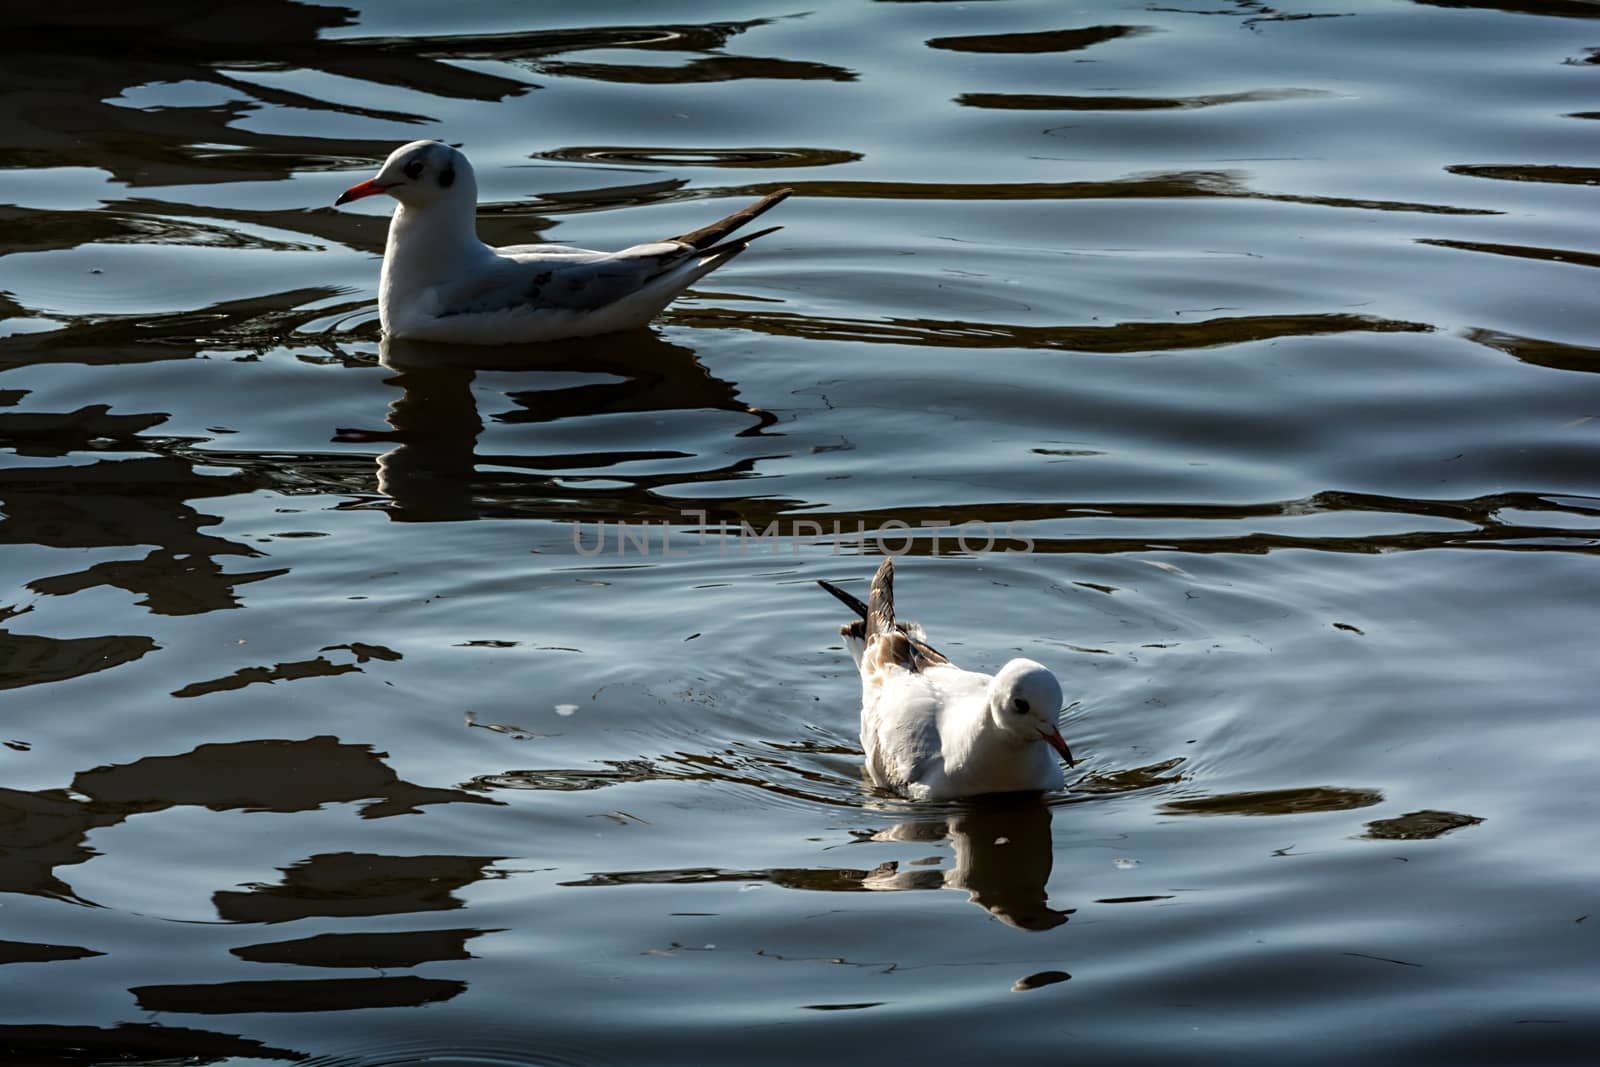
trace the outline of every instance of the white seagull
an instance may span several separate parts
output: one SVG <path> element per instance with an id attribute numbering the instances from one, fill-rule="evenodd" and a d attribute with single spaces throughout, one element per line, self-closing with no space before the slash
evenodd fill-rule
<path id="1" fill-rule="evenodd" d="M 928 645 L 919 625 L 895 620 L 893 598 L 893 557 L 884 559 L 873 578 L 868 605 L 825 580 L 818 583 L 859 615 L 840 629 L 862 678 L 861 740 L 873 783 L 896 790 L 915 800 L 946 800 L 988 793 L 1053 790 L 1063 786 L 1064 776 L 1056 752 L 1072 767 L 1073 757 L 1056 724 L 1063 699 L 1060 685 L 1049 669 L 1030 659 L 1012 659 L 994 676 L 960 669 Z"/>
<path id="2" fill-rule="evenodd" d="M 470 344 L 526 343 L 606 333 L 644 325 L 694 281 L 732 259 L 751 241 L 782 227 L 774 227 L 725 241 L 728 235 L 788 197 L 792 190 L 782 189 L 708 226 L 680 236 L 608 253 L 543 243 L 492 248 L 477 239 L 475 219 L 477 187 L 473 170 L 464 153 L 440 141 L 416 141 L 394 150 L 374 178 L 351 187 L 336 199 L 335 206 L 384 192 L 398 201 L 389 230 L 380 283 L 380 317 L 384 333 L 397 338 Z"/>

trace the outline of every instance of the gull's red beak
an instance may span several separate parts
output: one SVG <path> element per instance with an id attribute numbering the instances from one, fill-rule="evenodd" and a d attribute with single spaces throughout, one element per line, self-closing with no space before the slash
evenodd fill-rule
<path id="1" fill-rule="evenodd" d="M 1058 729 L 1053 728 L 1047 733 L 1041 733 L 1041 737 L 1055 749 L 1067 763 L 1069 768 L 1075 766 L 1074 760 L 1067 744 Z"/>
<path id="2" fill-rule="evenodd" d="M 366 197 L 386 192 L 391 186 L 378 183 L 374 180 L 369 180 L 353 186 L 342 193 L 336 200 L 334 206 L 339 206 Z"/>

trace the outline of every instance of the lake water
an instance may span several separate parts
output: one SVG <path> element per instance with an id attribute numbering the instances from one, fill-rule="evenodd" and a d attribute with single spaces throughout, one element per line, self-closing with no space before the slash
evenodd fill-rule
<path id="1" fill-rule="evenodd" d="M 1592 1063 L 1600 1040 L 1600 868 L 1595 610 L 1600 593 L 1600 5 L 1582 0 L 1002 2 L 388 3 L 67 3 L 7 12 L 0 221 L 0 1063 L 614 1064 L 970 1062 L 1119 1064 Z M 330 207 L 397 144 L 425 136 L 462 143 L 478 169 L 484 239 L 615 247 L 692 229 L 776 187 L 794 187 L 767 237 L 636 334 L 501 351 L 391 345 L 379 338 L 375 295 L 388 201 Z M 862 786 L 855 681 L 821 577 L 860 591 L 883 551 L 899 553 L 899 606 L 964 666 L 989 669 L 1022 652 L 1055 668 L 1072 702 L 1063 732 L 1082 762 L 1060 796 L 916 807 Z"/>

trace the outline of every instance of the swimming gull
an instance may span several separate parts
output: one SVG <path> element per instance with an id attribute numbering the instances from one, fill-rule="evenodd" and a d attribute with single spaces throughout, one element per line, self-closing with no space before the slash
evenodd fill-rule
<path id="1" fill-rule="evenodd" d="M 383 193 L 398 200 L 389 231 L 380 280 L 380 317 L 384 333 L 397 338 L 470 344 L 526 343 L 600 334 L 644 325 L 694 281 L 729 261 L 754 240 L 782 227 L 773 227 L 737 237 L 729 235 L 790 195 L 791 189 L 780 189 L 716 222 L 681 236 L 609 252 L 546 244 L 489 247 L 476 234 L 477 185 L 471 164 L 460 150 L 438 141 L 416 141 L 394 150 L 375 177 L 347 189 L 334 206 Z"/>
<path id="2" fill-rule="evenodd" d="M 1063 699 L 1060 685 L 1049 669 L 1030 659 L 1011 659 L 994 676 L 961 669 L 929 645 L 921 627 L 895 619 L 893 595 L 893 557 L 885 558 L 874 576 L 868 604 L 827 581 L 818 582 L 859 616 L 840 629 L 862 678 L 861 740 L 872 782 L 919 800 L 945 800 L 988 793 L 1053 790 L 1062 787 L 1064 778 L 1056 753 L 1072 767 L 1073 757 L 1056 724 Z"/>

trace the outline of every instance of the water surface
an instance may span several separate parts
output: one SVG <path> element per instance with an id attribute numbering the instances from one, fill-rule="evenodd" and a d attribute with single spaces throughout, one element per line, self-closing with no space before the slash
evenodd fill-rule
<path id="1" fill-rule="evenodd" d="M 0 113 L 0 561 L 0 1059 L 28 1063 L 584 1064 L 880 1062 L 885 1054 L 1024 1063 L 1583 1063 L 1598 1042 L 1593 616 L 1600 549 L 1599 8 L 1586 2 L 1121 3 L 739 2 L 321 6 L 71 3 L 11 13 Z M 375 321 L 385 205 L 329 206 L 397 143 L 432 136 L 461 143 L 478 168 L 484 238 L 613 247 L 691 229 L 776 187 L 797 190 L 772 216 L 784 226 L 638 333 L 504 351 L 385 343 Z M 862 787 L 854 682 L 822 576 L 860 589 L 884 550 L 900 553 L 900 607 L 962 664 L 990 669 L 1022 651 L 1053 666 L 1073 701 L 1063 731 L 1084 762 L 1060 796 L 914 807 Z"/>

